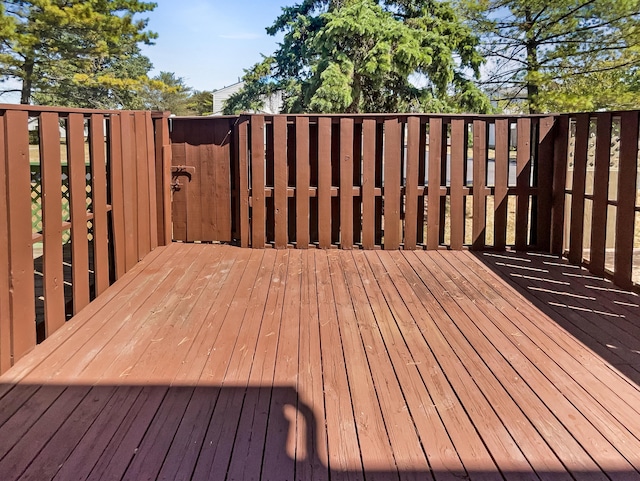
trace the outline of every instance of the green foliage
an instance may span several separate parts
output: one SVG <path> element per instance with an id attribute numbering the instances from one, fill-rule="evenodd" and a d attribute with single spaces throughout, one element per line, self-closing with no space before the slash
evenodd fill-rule
<path id="1" fill-rule="evenodd" d="M 199 91 L 195 90 L 188 99 L 187 104 L 187 108 L 191 113 L 193 115 L 197 115 L 201 116 L 206 115 L 211 115 L 213 112 L 213 91 Z"/>
<path id="2" fill-rule="evenodd" d="M 348 0 L 336 1 L 306 0 L 296 6 L 284 8 L 282 14 L 268 30 L 271 35 L 283 30 L 284 39 L 277 51 L 246 72 L 244 89 L 230 97 L 225 106 L 225 113 L 259 110 L 264 99 L 276 91 L 283 92 L 285 111 L 296 112 L 473 111 L 485 112 L 491 109 L 488 100 L 466 76 L 467 71 L 476 74 L 483 60 L 477 51 L 477 38 L 459 20 L 451 4 L 444 1 L 426 0 L 400 1 Z"/>
<path id="3" fill-rule="evenodd" d="M 144 108 L 149 110 L 168 111 L 176 115 L 188 115 L 192 113 L 189 108 L 190 96 L 191 88 L 186 85 L 184 79 L 175 75 L 175 73 L 163 71 L 157 76 L 152 79 L 156 82 L 148 86 L 141 94 L 141 98 Z"/>
<path id="4" fill-rule="evenodd" d="M 139 73 L 147 66 L 137 47 L 139 43 L 151 43 L 156 34 L 146 31 L 147 20 L 134 20 L 134 15 L 152 10 L 156 4 L 134 0 L 35 0 L 31 1 L 15 0 L 4 2 L 0 15 L 0 77 L 4 80 L 13 79 L 20 82 L 21 103 L 29 103 L 35 94 L 41 99 L 56 102 L 64 95 L 73 96 L 74 92 L 81 92 L 83 87 L 90 89 L 121 87 L 126 89 L 144 80 L 143 75 L 131 78 L 124 75 L 129 68 Z"/>
<path id="5" fill-rule="evenodd" d="M 504 106 L 510 105 L 518 97 L 526 99 L 521 105 L 522 109 L 529 112 L 591 110 L 605 107 L 613 109 L 637 107 L 640 96 L 638 85 L 640 62 L 640 0 L 556 0 L 552 2 L 539 0 L 461 0 L 473 28 L 483 34 L 485 53 L 490 60 L 491 69 L 484 85 L 495 97 L 504 99 Z"/>

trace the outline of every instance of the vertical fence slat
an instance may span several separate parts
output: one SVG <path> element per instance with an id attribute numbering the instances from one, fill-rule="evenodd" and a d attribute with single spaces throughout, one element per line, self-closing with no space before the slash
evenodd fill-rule
<path id="1" fill-rule="evenodd" d="M 107 183 L 105 157 L 104 128 L 103 115 L 93 114 L 90 119 L 90 152 L 92 187 L 92 202 L 94 218 L 93 223 L 93 232 L 95 295 L 99 295 L 109 287 L 108 228 L 107 221 Z"/>
<path id="2" fill-rule="evenodd" d="M 11 367 L 12 362 L 11 345 L 11 320 L 10 297 L 9 268 L 9 237 L 7 191 L 8 176 L 7 176 L 5 132 L 5 115 L 0 113 L 0 374 L 4 372 Z"/>
<path id="3" fill-rule="evenodd" d="M 637 194 L 637 174 L 638 132 L 639 126 L 638 117 L 638 111 L 622 112 L 620 123 L 620 153 L 617 206 L 614 271 L 614 282 L 624 288 L 632 287 L 633 250 L 635 223 L 635 205 Z"/>
<path id="4" fill-rule="evenodd" d="M 250 233 L 249 206 L 249 182 L 248 133 L 249 120 L 248 117 L 241 117 L 237 127 L 237 139 L 236 144 L 238 164 L 237 187 L 239 191 L 238 195 L 239 231 L 240 247 L 249 247 Z"/>
<path id="5" fill-rule="evenodd" d="M 373 249 L 375 244 L 375 159 L 376 137 L 376 121 L 373 119 L 363 119 L 363 154 L 362 203 L 362 245 L 364 249 Z"/>
<path id="6" fill-rule="evenodd" d="M 11 342 L 12 363 L 16 361 L 33 348 L 36 341 L 34 299 L 34 286 L 33 273 L 31 211 L 29 151 L 29 145 L 27 133 L 27 113 L 8 111 L 5 116 L 6 178 L 7 176 L 6 192 L 8 231 L 9 277 L 11 289 L 9 298 Z"/>
<path id="7" fill-rule="evenodd" d="M 88 244 L 86 193 L 86 169 L 84 143 L 84 116 L 80 114 L 69 114 L 67 128 L 69 176 L 71 227 L 72 267 L 73 301 L 73 313 L 77 313 L 89 303 L 89 265 L 88 261 L 89 251 Z"/>
<path id="8" fill-rule="evenodd" d="M 143 258 L 150 252 L 151 248 L 150 198 L 149 187 L 150 186 L 146 131 L 146 113 L 141 111 L 135 113 L 133 119 L 134 119 L 133 140 L 135 147 L 136 190 L 138 234 L 137 243 L 137 254 L 136 263 Z"/>
<path id="9" fill-rule="evenodd" d="M 309 151 L 309 117 L 296 117 L 296 122 L 295 126 L 296 130 L 296 198 L 296 247 L 304 249 L 308 248 L 310 241 L 310 227 L 309 216 L 310 202 L 309 198 L 310 176 Z"/>
<path id="10" fill-rule="evenodd" d="M 427 141 L 427 125 L 423 118 L 421 120 L 420 137 L 419 141 L 418 168 L 418 183 L 419 187 L 426 187 L 425 176 L 426 178 Z M 424 195 L 421 193 L 418 197 L 417 226 L 417 242 L 426 247 L 425 229 L 426 217 L 426 199 L 427 201 L 426 191 L 423 191 Z"/>
<path id="11" fill-rule="evenodd" d="M 486 197 L 485 193 L 486 179 L 487 145 L 487 124 L 485 120 L 475 120 L 473 123 L 473 213 L 472 246 L 475 249 L 482 249 L 485 245 L 486 221 Z"/>
<path id="12" fill-rule="evenodd" d="M 251 117 L 251 152 L 252 186 L 251 190 L 252 202 L 252 248 L 264 248 L 265 244 L 265 225 L 266 221 L 265 198 L 265 150 L 264 133 L 265 129 L 264 116 L 260 115 L 256 115 Z"/>
<path id="13" fill-rule="evenodd" d="M 608 189 L 609 184 L 610 150 L 612 119 L 611 113 L 598 113 L 597 118 L 596 147 L 594 174 L 594 183 L 592 213 L 589 270 L 596 275 L 604 275 L 605 261 Z"/>
<path id="14" fill-rule="evenodd" d="M 353 149 L 353 171 L 352 175 L 353 181 L 353 185 L 360 187 L 360 195 L 354 195 L 353 200 L 353 213 L 352 217 L 353 223 L 353 245 L 361 244 L 362 228 L 362 173 L 362 122 L 354 122 Z"/>
<path id="15" fill-rule="evenodd" d="M 550 247 L 550 232 L 552 204 L 552 187 L 553 165 L 554 131 L 555 117 L 546 117 L 539 120 L 539 134 L 537 164 L 538 175 L 537 176 L 537 185 L 538 191 L 537 202 L 538 206 L 537 215 L 537 230 L 536 249 L 544 251 L 549 251 Z"/>
<path id="16" fill-rule="evenodd" d="M 569 118 L 566 114 L 558 119 L 557 129 L 554 141 L 554 159 L 553 182 L 552 212 L 551 225 L 551 253 L 558 255 L 562 254 L 564 238 L 564 227 L 566 175 L 568 146 L 569 126 Z"/>
<path id="17" fill-rule="evenodd" d="M 113 233 L 115 269 L 116 280 L 126 273 L 126 241 L 125 226 L 124 203 L 124 190 L 122 156 L 122 115 L 112 115 L 110 118 L 109 141 L 111 188 L 111 197 L 112 209 L 111 213 Z"/>
<path id="18" fill-rule="evenodd" d="M 274 170 L 274 199 L 275 211 L 274 215 L 275 227 L 275 248 L 286 248 L 288 241 L 288 200 L 287 195 L 288 179 L 287 156 L 287 120 L 285 116 L 275 116 L 273 122 L 273 128 Z"/>
<path id="19" fill-rule="evenodd" d="M 524 250 L 527 246 L 529 226 L 529 192 L 531 172 L 531 119 L 527 118 L 519 118 L 517 121 L 517 130 L 516 187 L 516 221 L 515 246 L 517 250 Z"/>
<path id="20" fill-rule="evenodd" d="M 330 118 L 325 117 L 321 117 L 318 121 L 318 228 L 319 248 L 329 248 L 331 244 L 332 221 L 331 216 L 331 178 L 332 170 L 331 165 L 332 159 L 331 155 L 332 137 L 332 122 Z"/>
<path id="21" fill-rule="evenodd" d="M 409 117 L 407 124 L 408 126 L 407 150 L 405 192 L 405 220 L 404 249 L 412 250 L 416 248 L 418 215 L 418 198 L 417 194 L 418 182 L 418 167 L 420 148 L 420 132 L 421 126 L 419 117 Z"/>
<path id="22" fill-rule="evenodd" d="M 440 197 L 441 175 L 441 159 L 443 151 L 443 124 L 441 118 L 430 118 L 429 123 L 429 152 L 428 175 L 427 212 L 427 249 L 432 250 L 437 249 L 439 245 L 440 227 Z"/>
<path id="23" fill-rule="evenodd" d="M 383 168 L 384 176 L 383 192 L 384 198 L 383 217 L 384 215 L 384 249 L 398 249 L 400 242 L 400 197 L 401 175 L 401 124 L 398 118 L 393 119 L 384 120 L 384 164 Z"/>
<path id="24" fill-rule="evenodd" d="M 65 323 L 65 306 L 62 243 L 61 181 L 60 139 L 58 113 L 41 113 L 40 118 L 40 153 L 42 180 L 41 186 L 42 190 L 43 252 L 44 259 L 43 264 L 44 307 L 45 317 L 45 335 L 48 337 Z"/>
<path id="25" fill-rule="evenodd" d="M 120 118 L 120 135 L 122 150 L 121 158 L 122 160 L 122 167 L 121 172 L 122 176 L 124 215 L 125 261 L 125 271 L 130 270 L 134 266 L 137 261 L 137 245 L 138 229 L 137 220 L 136 167 L 135 150 L 132 150 L 132 117 L 130 112 L 123 112 Z"/>
<path id="26" fill-rule="evenodd" d="M 158 205 L 157 214 L 158 236 L 158 241 L 159 245 L 168 245 L 172 239 L 171 212 L 171 192 L 170 188 L 171 178 L 171 159 L 170 155 L 171 151 L 169 133 L 168 119 L 163 113 L 162 117 L 153 118 L 155 134 L 155 160 L 156 182 L 156 193 Z"/>
<path id="27" fill-rule="evenodd" d="M 341 226 L 340 230 L 341 246 L 342 249 L 352 249 L 353 245 L 353 147 L 354 121 L 350 118 L 342 118 L 340 121 L 340 220 Z"/>
<path id="28" fill-rule="evenodd" d="M 33 271 L 34 269 L 32 243 L 30 174 L 29 157 L 28 116 L 26 111 L 7 111 L 5 115 L 5 127 L 7 190 L 11 292 L 10 296 L 13 363 L 35 347 L 36 342 L 34 284 Z"/>
<path id="29" fill-rule="evenodd" d="M 466 132 L 467 128 L 464 120 L 460 119 L 452 119 L 451 146 L 451 166 L 450 170 L 451 174 L 450 205 L 450 244 L 452 249 L 457 250 L 462 249 L 464 240 L 464 227 L 465 225 L 463 189 L 464 185 L 464 168 L 466 161 L 466 153 L 467 145 Z"/>
<path id="30" fill-rule="evenodd" d="M 149 215 L 150 231 L 150 250 L 155 249 L 159 245 L 158 224 L 158 200 L 156 188 L 156 175 L 163 176 L 156 170 L 155 159 L 154 130 L 153 120 L 150 112 L 145 112 L 145 119 L 146 153 L 146 161 L 148 177 Z"/>
<path id="31" fill-rule="evenodd" d="M 507 220 L 508 212 L 508 186 L 509 164 L 509 132 L 510 128 L 508 119 L 498 119 L 495 123 L 495 184 L 494 207 L 494 245 L 497 250 L 504 250 L 506 246 Z"/>
<path id="32" fill-rule="evenodd" d="M 589 130 L 589 114 L 578 114 L 577 117 L 574 158 L 572 190 L 570 240 L 570 245 L 568 257 L 569 261 L 573 263 L 581 263 L 583 256 L 583 236 L 585 203 L 586 169 L 588 152 Z"/>

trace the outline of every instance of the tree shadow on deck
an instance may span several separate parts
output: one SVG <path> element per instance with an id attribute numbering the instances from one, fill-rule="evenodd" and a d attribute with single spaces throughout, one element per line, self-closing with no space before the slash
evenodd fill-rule
<path id="1" fill-rule="evenodd" d="M 133 385 L 0 385 L 0 430 L 0 471 L 3 480 L 24 479 L 182 479 L 205 480 L 241 479 L 308 480 L 365 479 L 389 480 L 408 479 L 544 479 L 570 479 L 568 473 L 531 472 L 514 472 L 494 470 L 472 470 L 453 472 L 433 467 L 423 470 L 405 469 L 401 466 L 391 470 L 363 469 L 357 443 L 347 447 L 349 469 L 337 469 L 321 459 L 320 451 L 326 460 L 324 419 L 318 419 L 313 410 L 300 400 L 293 387 L 249 387 Z M 608 471 L 627 479 L 638 477 L 638 472 Z M 598 473 L 572 473 L 577 479 L 602 476 Z M 329 451 L 340 441 L 329 439 Z M 372 453 L 361 453 L 371 465 Z"/>
<path id="2" fill-rule="evenodd" d="M 618 288 L 610 281 L 593 275 L 583 268 L 570 264 L 566 259 L 548 254 L 528 252 L 510 252 L 502 253 L 480 252 L 474 255 L 487 267 L 510 285 L 536 307 L 579 341 L 626 376 L 640 387 L 640 295 Z"/>

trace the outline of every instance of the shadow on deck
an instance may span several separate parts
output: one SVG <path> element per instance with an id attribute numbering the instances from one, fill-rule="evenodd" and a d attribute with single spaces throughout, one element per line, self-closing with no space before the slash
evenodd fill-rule
<path id="1" fill-rule="evenodd" d="M 456 252 L 251 250 L 226 246 L 176 244 L 156 250 L 71 321 L 0 378 L 0 472 L 5 479 L 461 479 L 640 479 L 640 389 L 638 381 L 638 325 L 634 298 L 555 259 L 533 255 Z"/>

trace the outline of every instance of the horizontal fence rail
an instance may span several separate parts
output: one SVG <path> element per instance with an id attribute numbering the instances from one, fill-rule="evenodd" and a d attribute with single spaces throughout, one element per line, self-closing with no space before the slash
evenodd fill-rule
<path id="1" fill-rule="evenodd" d="M 378 247 L 387 249 L 446 248 L 503 249 L 509 245 L 522 249 L 549 249 L 549 227 L 552 203 L 553 143 L 554 117 L 494 117 L 412 115 L 360 116 L 271 116 L 253 115 L 239 118 L 235 127 L 236 151 L 234 189 L 238 194 L 236 233 L 241 245 L 260 248 L 265 246 L 306 248 L 310 246 L 372 249 Z"/>
<path id="2" fill-rule="evenodd" d="M 0 107 L 0 372 L 5 370 L 42 340 L 61 327 L 68 318 L 78 312 L 160 243 L 164 243 L 171 237 L 166 234 L 164 202 L 169 199 L 156 180 L 156 142 L 163 142 L 162 133 L 154 138 L 154 126 L 163 131 L 168 145 L 164 116 L 154 120 L 150 112 L 104 111 L 9 105 Z"/>

